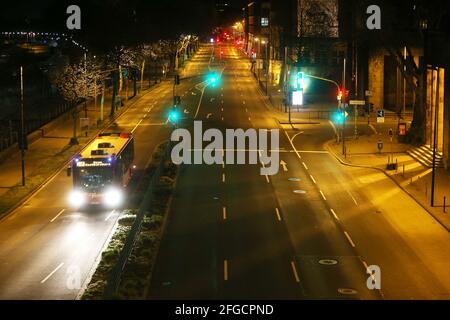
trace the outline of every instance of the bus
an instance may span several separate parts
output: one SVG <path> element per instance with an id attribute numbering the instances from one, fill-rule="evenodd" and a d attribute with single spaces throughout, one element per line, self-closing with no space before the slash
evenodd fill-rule
<path id="1" fill-rule="evenodd" d="M 125 188 L 131 179 L 133 171 L 134 149 L 134 142 L 132 133 L 101 133 L 87 146 L 78 154 L 73 158 L 67 172 L 67 176 L 73 175 L 73 189 L 69 196 L 69 202 L 72 207 L 79 207 L 93 205 L 98 205 L 110 208 L 117 208 L 123 203 Z"/>

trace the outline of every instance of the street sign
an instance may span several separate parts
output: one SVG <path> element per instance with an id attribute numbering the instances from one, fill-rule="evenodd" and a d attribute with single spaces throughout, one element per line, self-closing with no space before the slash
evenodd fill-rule
<path id="1" fill-rule="evenodd" d="M 303 104 L 303 91 L 301 90 L 297 90 L 299 91 L 292 91 L 292 105 L 295 106 L 302 106 Z"/>
<path id="2" fill-rule="evenodd" d="M 377 111 L 377 117 L 385 117 L 385 111 L 382 109 L 378 110 Z"/>
<path id="3" fill-rule="evenodd" d="M 377 111 L 377 123 L 384 123 L 385 117 L 385 111 L 382 109 L 378 110 Z"/>
<path id="4" fill-rule="evenodd" d="M 344 112 L 345 118 L 347 118 L 349 114 L 348 113 L 347 111 Z"/>
<path id="5" fill-rule="evenodd" d="M 350 100 L 349 103 L 351 105 L 364 105 L 366 104 L 365 100 Z"/>

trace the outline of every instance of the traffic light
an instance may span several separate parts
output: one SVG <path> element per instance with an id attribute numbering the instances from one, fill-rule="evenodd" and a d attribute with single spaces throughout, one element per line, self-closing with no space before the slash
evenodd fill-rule
<path id="1" fill-rule="evenodd" d="M 337 94 L 337 100 L 340 101 L 342 100 L 342 97 L 343 93 L 341 89 L 340 88 Z"/>
<path id="2" fill-rule="evenodd" d="M 300 90 L 304 89 L 305 84 L 305 80 L 304 73 L 302 72 L 297 72 L 297 73 L 293 75 L 293 89 L 296 90 Z"/>
<path id="3" fill-rule="evenodd" d="M 180 113 L 176 107 L 174 107 L 169 111 L 168 120 L 171 122 L 175 124 L 176 122 L 177 124 L 180 119 Z"/>
<path id="4" fill-rule="evenodd" d="M 304 87 L 304 73 L 302 72 L 298 72 L 297 77 L 297 85 L 299 89 L 303 89 Z"/>
<path id="5" fill-rule="evenodd" d="M 342 124 L 344 120 L 345 114 L 344 116 L 344 112 L 336 112 L 333 116 L 334 122 L 338 124 Z"/>
<path id="6" fill-rule="evenodd" d="M 208 75 L 207 81 L 210 85 L 214 86 L 217 85 L 220 79 L 220 78 L 216 73 L 212 73 Z"/>

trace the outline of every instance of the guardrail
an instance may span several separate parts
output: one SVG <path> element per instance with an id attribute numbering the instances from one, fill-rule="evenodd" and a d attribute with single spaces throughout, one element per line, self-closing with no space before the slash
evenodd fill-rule
<path id="1" fill-rule="evenodd" d="M 133 224 L 130 231 L 127 236 L 125 243 L 119 255 L 119 258 L 116 264 L 113 268 L 107 282 L 103 295 L 105 299 L 112 299 L 118 291 L 121 282 L 122 274 L 133 249 L 135 242 L 140 231 L 146 213 L 150 207 L 153 199 L 155 187 L 159 182 L 164 166 L 165 161 L 170 158 L 171 143 L 167 141 L 167 143 L 157 168 L 153 173 L 148 187 L 144 196 Z"/>

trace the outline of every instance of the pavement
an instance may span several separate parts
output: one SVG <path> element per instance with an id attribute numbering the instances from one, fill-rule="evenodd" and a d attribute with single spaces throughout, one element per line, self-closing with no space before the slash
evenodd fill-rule
<path id="1" fill-rule="evenodd" d="M 436 168 L 435 193 L 435 200 L 433 208 L 431 203 L 432 169 L 423 165 L 405 152 L 413 146 L 401 143 L 398 143 L 395 137 L 391 143 L 389 136 L 377 134 L 371 134 L 373 135 L 360 137 L 356 140 L 350 140 L 346 141 L 347 149 L 347 154 L 342 156 L 342 144 L 339 144 L 334 141 L 328 144 L 328 148 L 344 163 L 351 165 L 364 166 L 376 169 L 383 173 L 394 181 L 397 185 L 414 199 L 438 221 L 438 222 L 450 232 L 450 210 L 444 207 L 444 198 L 450 196 L 450 172 L 444 168 Z M 397 170 L 387 170 L 388 161 L 398 163 Z M 383 142 L 385 151 L 378 152 L 377 145 L 379 141 Z M 449 204 L 446 200 L 446 206 Z"/>
<path id="2" fill-rule="evenodd" d="M 328 120 L 306 121 L 299 116 L 299 124 L 285 124 L 287 115 L 272 107 L 261 91 L 252 74 L 247 60 L 232 45 L 224 45 L 223 77 L 220 86 L 206 88 L 200 104 L 197 120 L 202 120 L 204 129 L 215 128 L 222 130 L 229 128 L 280 129 L 280 157 L 285 167 L 276 175 L 267 177 L 259 173 L 260 165 L 204 165 L 182 165 L 166 228 L 154 269 L 149 298 L 154 299 L 450 299 L 450 250 L 448 246 L 450 235 L 427 211 L 382 173 L 366 168 L 355 168 L 342 165 L 325 146 L 335 135 L 334 128 Z M 370 290 L 367 286 L 367 268 L 371 264 L 381 269 L 381 290 Z M 366 122 L 357 121 L 357 130 L 363 134 L 374 131 Z M 192 133 L 192 123 L 186 126 Z"/>
<path id="3" fill-rule="evenodd" d="M 94 211 L 74 210 L 68 207 L 66 197 L 72 186 L 72 179 L 66 176 L 65 170 L 62 169 L 30 198 L 0 222 L 0 299 L 76 299 L 97 265 L 100 254 L 113 232 L 121 210 L 104 210 Z M 166 124 L 168 107 L 173 104 L 173 81 L 165 81 L 144 92 L 117 118 L 104 130 L 111 131 L 124 131 L 133 132 L 135 139 L 135 163 L 138 171 L 143 170 L 150 160 L 154 149 L 159 143 L 168 139 L 171 128 Z M 207 46 L 202 46 L 195 57 L 186 66 L 185 76 L 196 75 L 183 80 L 178 89 L 182 99 L 182 105 L 188 113 L 194 113 L 201 93 L 194 87 L 204 79 L 198 76 L 207 71 L 211 48 Z M 52 161 L 52 152 L 67 144 L 72 132 L 63 125 L 62 129 L 57 129 L 44 138 L 32 144 L 27 154 L 28 163 Z M 11 177 L 10 184 L 15 182 Z"/>

